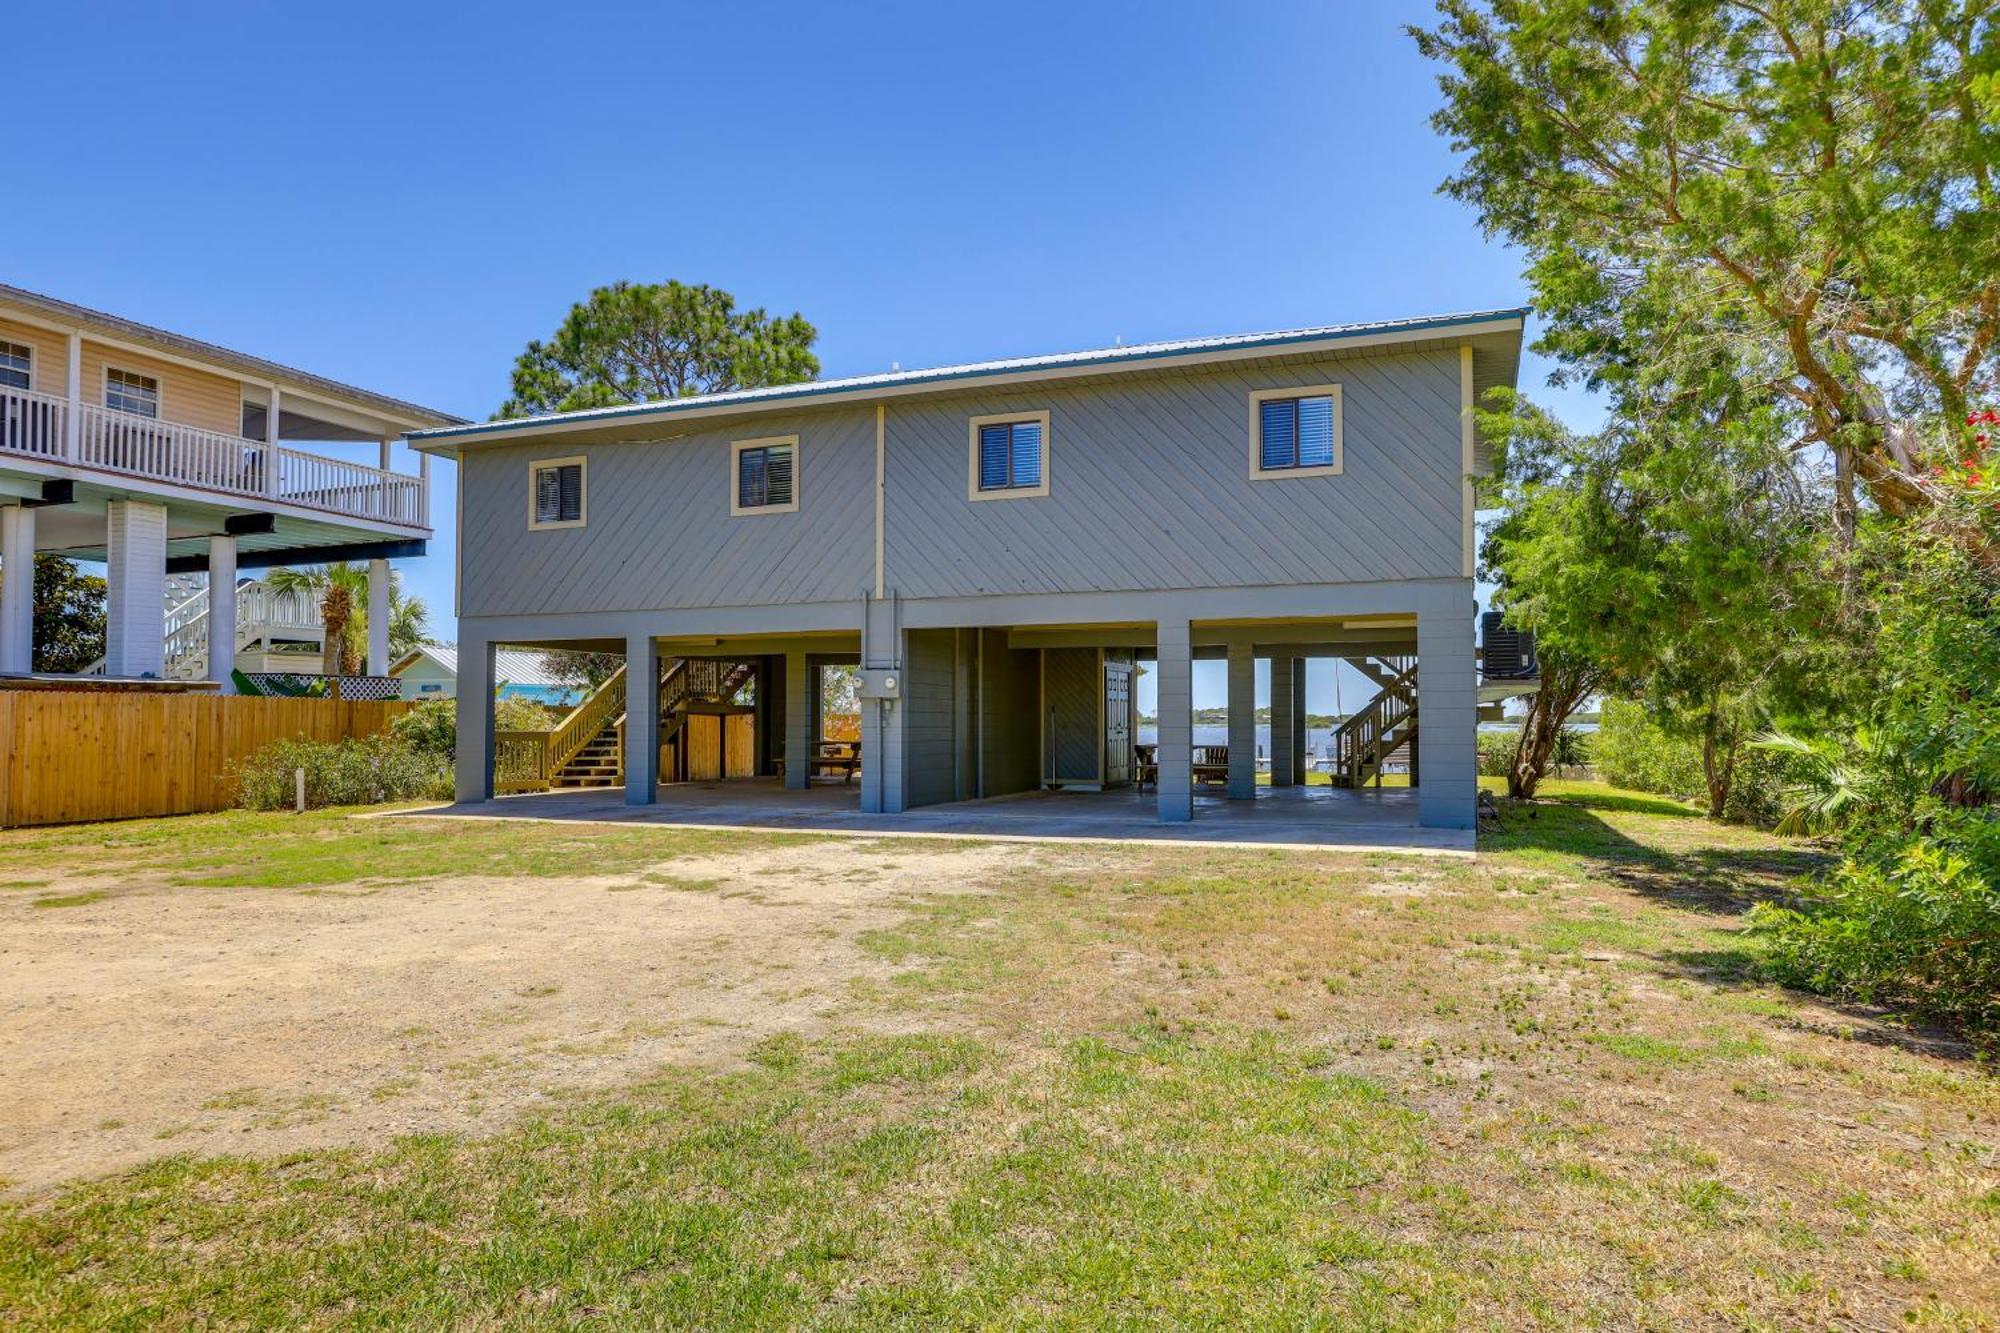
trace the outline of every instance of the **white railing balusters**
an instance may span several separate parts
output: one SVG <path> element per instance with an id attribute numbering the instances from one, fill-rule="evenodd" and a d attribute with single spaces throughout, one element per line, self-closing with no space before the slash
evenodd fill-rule
<path id="1" fill-rule="evenodd" d="M 425 477 L 400 473 L 173 422 L 141 417 L 92 404 L 81 404 L 76 464 L 89 468 L 260 499 L 269 498 L 344 515 L 414 527 L 428 525 L 427 487 Z M 64 397 L 0 386 L 0 453 L 63 461 L 69 404 Z"/>
<path id="2" fill-rule="evenodd" d="M 8 387 L 0 389 L 0 451 L 46 458 L 59 458 L 62 452 L 68 404 L 66 398 Z"/>

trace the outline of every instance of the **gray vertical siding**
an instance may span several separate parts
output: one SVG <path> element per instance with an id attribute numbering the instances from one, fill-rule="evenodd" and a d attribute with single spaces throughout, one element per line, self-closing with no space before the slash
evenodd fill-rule
<path id="1" fill-rule="evenodd" d="M 1461 575 L 1461 459 L 1458 356 L 1449 350 L 1268 367 L 1177 373 L 1077 387 L 1055 384 L 892 402 L 887 413 L 887 581 L 905 598 L 1016 593 L 1369 581 Z M 1248 395 L 1255 389 L 1337 382 L 1343 389 L 1343 474 L 1336 476 L 1254 482 L 1248 475 Z M 1048 497 L 968 500 L 968 417 L 1034 409 L 1051 412 Z"/>
<path id="2" fill-rule="evenodd" d="M 1039 655 L 1035 650 L 1010 648 L 1005 630 L 979 630 L 978 664 L 979 696 L 979 765 L 982 775 L 981 796 L 997 796 L 1032 790 L 1039 786 L 1039 748 L 1036 716 L 1039 692 Z"/>
<path id="3" fill-rule="evenodd" d="M 468 453 L 461 465 L 461 615 L 470 616 L 722 606 L 755 606 L 857 599 L 873 585 L 875 430 L 873 409 L 857 408 L 744 419 L 665 441 L 583 445 L 554 440 Z M 798 433 L 797 513 L 731 517 L 730 441 Z M 579 455 L 587 457 L 585 527 L 537 531 L 528 528 L 528 472 L 532 460 Z"/>
<path id="4" fill-rule="evenodd" d="M 1043 651 L 1043 709 L 1037 724 L 1043 728 L 1050 763 L 1045 777 L 1057 781 L 1092 783 L 1100 781 L 1104 740 L 1098 720 L 1103 684 L 1097 649 L 1061 648 Z"/>
<path id="5" fill-rule="evenodd" d="M 958 739 L 955 723 L 958 706 L 955 691 L 955 641 L 958 633 L 953 630 L 923 630 L 906 633 L 903 674 L 904 699 L 898 707 L 903 714 L 905 797 L 910 807 L 953 801 Z"/>
<path id="6" fill-rule="evenodd" d="M 1471 605 L 1449 594 L 1436 596 L 1418 613 L 1418 700 L 1420 705 L 1417 742 L 1420 821 L 1428 827 L 1476 827 L 1477 773 L 1476 736 L 1478 691 Z"/>

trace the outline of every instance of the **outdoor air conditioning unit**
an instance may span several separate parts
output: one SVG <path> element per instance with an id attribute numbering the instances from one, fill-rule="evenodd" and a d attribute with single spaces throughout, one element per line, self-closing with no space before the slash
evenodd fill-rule
<path id="1" fill-rule="evenodd" d="M 1481 641 L 1483 650 L 1482 675 L 1488 678 L 1528 678 L 1538 675 L 1533 632 L 1512 629 L 1504 623 L 1504 613 L 1497 610 L 1483 612 L 1480 619 Z"/>

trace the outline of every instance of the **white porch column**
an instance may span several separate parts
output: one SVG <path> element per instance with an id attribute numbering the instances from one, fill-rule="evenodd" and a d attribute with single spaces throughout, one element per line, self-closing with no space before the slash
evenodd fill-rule
<path id="1" fill-rule="evenodd" d="M 163 677 L 165 673 L 165 617 L 166 507 L 152 503 L 124 500 L 107 503 L 107 630 L 105 674 L 111 677 Z"/>
<path id="2" fill-rule="evenodd" d="M 66 390 L 67 403 L 63 446 L 65 459 L 76 461 L 80 454 L 82 411 L 81 386 L 82 339 L 79 333 L 73 332 L 68 336 Z"/>
<path id="3" fill-rule="evenodd" d="M 650 633 L 628 636 L 626 660 L 627 674 L 626 695 L 625 758 L 626 805 L 631 806 L 655 804 L 657 797 L 660 733 L 660 658 L 657 646 Z"/>
<path id="4" fill-rule="evenodd" d="M 482 802 L 493 798 L 494 757 L 492 736 L 493 730 L 495 675 L 494 645 L 476 634 L 461 621 L 456 688 L 457 733 L 455 755 L 455 801 Z"/>
<path id="5" fill-rule="evenodd" d="M 1281 653 L 1271 657 L 1269 684 L 1270 699 L 1271 783 L 1273 788 L 1297 786 L 1294 714 L 1294 683 L 1295 659 Z"/>
<path id="6" fill-rule="evenodd" d="M 235 669 L 238 637 L 236 588 L 237 572 L 237 539 L 231 536 L 215 535 L 209 538 L 208 572 L 208 678 L 219 683 L 222 694 L 237 692 L 230 676 Z"/>
<path id="7" fill-rule="evenodd" d="M 1157 623 L 1157 792 L 1158 814 L 1160 822 L 1189 822 L 1192 817 L 1191 751 L 1192 747 L 1191 640 L 1190 623 L 1184 619 Z"/>
<path id="8" fill-rule="evenodd" d="M 280 439 L 282 402 L 281 392 L 275 384 L 268 390 L 269 402 L 267 412 L 265 436 L 267 447 L 265 460 L 264 491 L 267 496 L 275 498 L 280 494 Z"/>
<path id="9" fill-rule="evenodd" d="M 391 586 L 389 562 L 385 559 L 370 559 L 368 571 L 368 595 L 367 616 L 368 638 L 366 672 L 373 676 L 387 675 L 389 667 L 389 633 L 391 614 L 390 590 Z"/>
<path id="10" fill-rule="evenodd" d="M 803 790 L 810 786 L 813 711 L 816 705 L 816 682 L 804 649 L 792 649 L 784 655 L 785 713 L 784 743 L 785 785 L 788 789 Z"/>
<path id="11" fill-rule="evenodd" d="M 11 505 L 0 510 L 0 672 L 28 674 L 33 668 L 33 609 L 34 593 L 35 509 L 21 505 Z"/>
<path id="12" fill-rule="evenodd" d="M 1249 643 L 1231 643 L 1227 650 L 1227 698 L 1229 754 L 1227 774 L 1227 791 L 1230 799 L 1252 799 L 1256 796 L 1255 663 L 1253 648 Z"/>

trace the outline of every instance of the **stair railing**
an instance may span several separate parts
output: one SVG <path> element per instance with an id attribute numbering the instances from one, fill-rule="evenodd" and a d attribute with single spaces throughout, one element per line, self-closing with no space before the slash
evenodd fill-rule
<path id="1" fill-rule="evenodd" d="M 1416 665 L 1412 663 L 1388 683 L 1369 704 L 1348 718 L 1335 733 L 1332 746 L 1335 778 L 1347 786 L 1360 786 L 1387 759 L 1383 751 L 1384 739 L 1416 713 L 1415 679 Z"/>
<path id="2" fill-rule="evenodd" d="M 547 737 L 548 761 L 545 771 L 551 775 L 557 774 L 608 725 L 623 715 L 626 707 L 627 670 L 622 666 L 580 703 Z"/>

